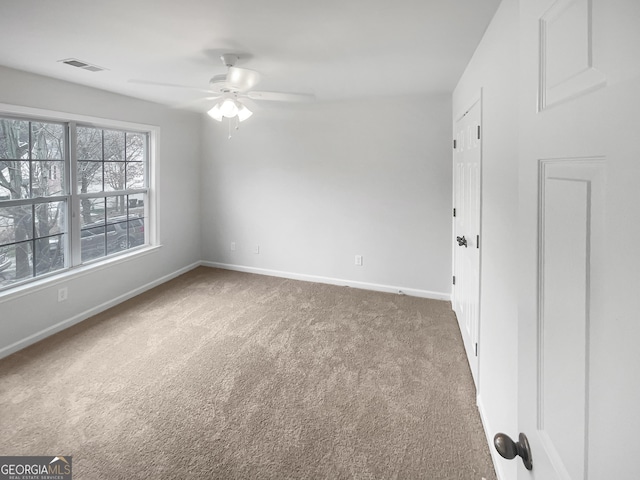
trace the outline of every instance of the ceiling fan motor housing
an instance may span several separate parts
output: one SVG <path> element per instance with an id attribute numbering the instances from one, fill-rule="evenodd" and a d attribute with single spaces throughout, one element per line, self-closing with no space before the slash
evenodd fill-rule
<path id="1" fill-rule="evenodd" d="M 224 93 L 229 91 L 229 85 L 227 81 L 227 74 L 220 74 L 216 75 L 210 79 L 209 84 L 212 91 L 218 93 Z"/>
<path id="2" fill-rule="evenodd" d="M 230 67 L 234 66 L 237 62 L 239 58 L 237 55 L 231 54 L 224 54 L 220 57 L 225 66 Z"/>

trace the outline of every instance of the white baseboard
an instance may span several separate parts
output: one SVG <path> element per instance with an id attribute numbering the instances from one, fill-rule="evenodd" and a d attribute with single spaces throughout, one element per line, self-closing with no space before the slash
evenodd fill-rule
<path id="1" fill-rule="evenodd" d="M 0 349 L 0 359 L 27 347 L 47 337 L 59 332 L 125 301 L 191 270 L 199 266 L 203 266 L 292 279 L 312 282 L 351 287 L 368 290 L 385 292 L 439 300 L 451 301 L 451 295 L 443 293 L 417 289 L 340 279 L 304 274 L 213 262 L 201 261 L 189 265 L 128 292 L 87 310 L 70 318 L 35 333 Z"/>
<path id="2" fill-rule="evenodd" d="M 492 434 L 493 430 L 490 428 L 482 400 L 480 395 L 477 395 L 476 401 L 485 434 L 488 444 L 490 453 L 496 474 L 497 480 L 507 480 L 507 476 L 503 468 L 503 464 L 501 460 L 504 460 L 497 452 L 494 447 Z"/>
<path id="3" fill-rule="evenodd" d="M 417 289 L 363 282 L 328 277 L 297 273 L 253 267 L 221 263 L 217 262 L 203 261 L 201 265 L 209 267 L 278 277 L 311 282 L 343 286 L 348 286 L 354 288 L 398 294 L 399 293 L 417 297 L 440 300 L 451 301 L 451 295 L 446 293 Z"/>
<path id="4" fill-rule="evenodd" d="M 189 271 L 201 265 L 201 262 L 196 262 L 137 288 L 125 294 L 121 295 L 99 305 L 33 334 L 12 344 L 0 349 L 0 359 L 27 347 L 47 337 L 59 332 L 88 318 L 104 311 L 123 302 Z"/>

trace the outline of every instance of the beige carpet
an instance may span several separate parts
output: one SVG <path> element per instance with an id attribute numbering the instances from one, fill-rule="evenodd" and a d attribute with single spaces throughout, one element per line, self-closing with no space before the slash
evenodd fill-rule
<path id="1" fill-rule="evenodd" d="M 496 479 L 474 400 L 474 389 L 455 319 L 447 302 L 205 268 L 197 269 L 0 361 L 0 455 L 73 455 L 74 479 L 394 479 Z"/>

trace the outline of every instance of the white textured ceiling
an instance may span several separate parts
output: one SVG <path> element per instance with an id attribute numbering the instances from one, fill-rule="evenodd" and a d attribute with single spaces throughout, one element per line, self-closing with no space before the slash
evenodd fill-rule
<path id="1" fill-rule="evenodd" d="M 170 83 L 205 89 L 213 75 L 227 72 L 218 57 L 223 53 L 238 53 L 241 59 L 237 66 L 254 69 L 263 75 L 257 90 L 312 93 L 320 100 L 328 100 L 386 95 L 452 91 L 501 0 L 107 0 L 0 0 L 0 65 L 45 75 L 174 106 L 188 104 L 206 94 L 194 90 L 138 84 L 130 80 Z M 63 64 L 58 61 L 71 57 L 106 68 L 103 72 L 90 72 Z M 193 103 L 189 108 L 205 110 L 207 104 Z"/>

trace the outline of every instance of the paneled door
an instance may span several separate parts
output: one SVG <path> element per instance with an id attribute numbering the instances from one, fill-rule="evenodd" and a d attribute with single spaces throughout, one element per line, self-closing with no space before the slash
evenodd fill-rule
<path id="1" fill-rule="evenodd" d="M 479 240 L 480 236 L 481 166 L 481 102 L 479 98 L 455 123 L 454 156 L 454 267 L 453 304 L 463 339 L 473 378 L 477 389 L 478 383 L 478 340 L 480 269 Z"/>
<path id="2" fill-rule="evenodd" d="M 536 480 L 577 479 L 584 480 L 640 478 L 634 456 L 640 419 L 636 413 L 640 402 L 640 348 L 640 252 L 634 248 L 640 235 L 640 202 L 637 197 L 640 175 L 640 71 L 640 3 L 636 0 L 520 0 L 520 80 L 519 225 L 517 237 L 520 258 L 518 415 L 520 432 L 511 432 L 514 442 L 520 433 L 526 434 L 532 457 L 531 471 L 518 459 L 518 479 Z M 524 440 L 507 455 L 523 452 Z"/>

